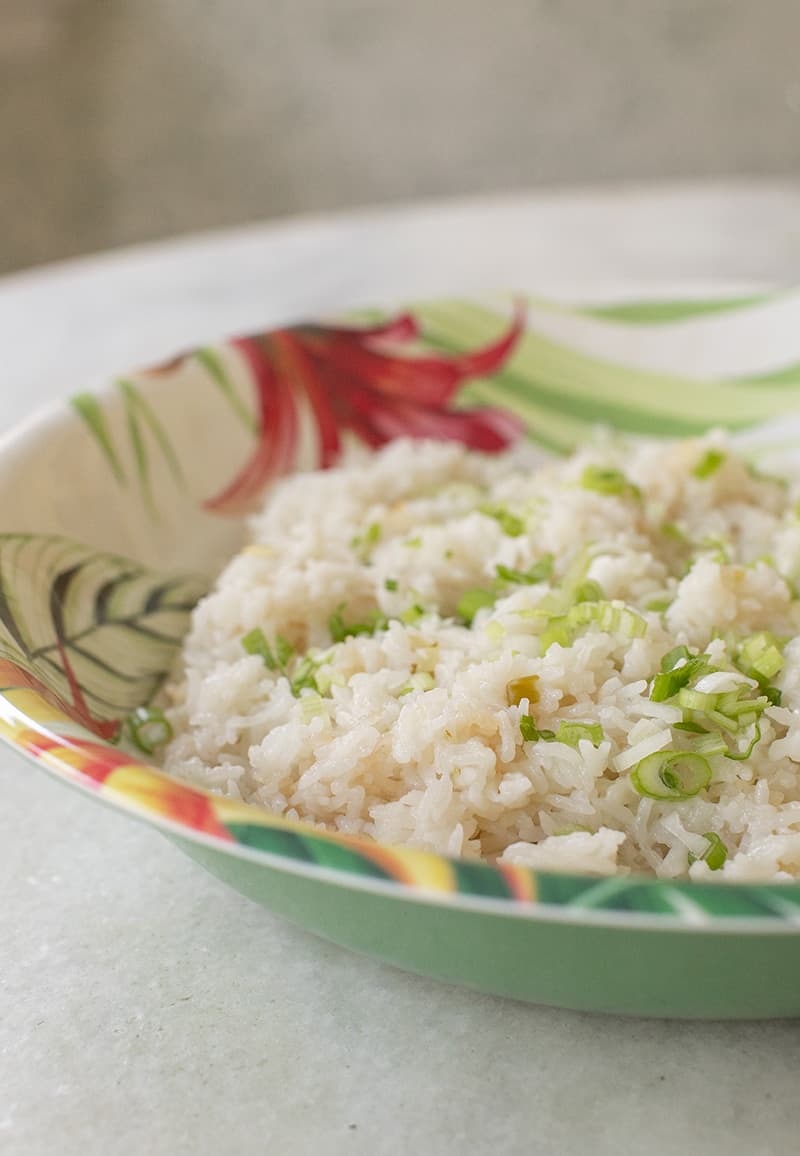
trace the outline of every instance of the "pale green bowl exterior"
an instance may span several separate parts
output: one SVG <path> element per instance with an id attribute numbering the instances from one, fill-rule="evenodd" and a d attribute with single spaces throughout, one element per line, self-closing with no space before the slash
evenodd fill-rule
<path id="1" fill-rule="evenodd" d="M 638 923 L 581 922 L 580 918 L 539 918 L 535 912 L 509 916 L 499 904 L 494 912 L 458 903 L 458 896 L 446 903 L 359 889 L 224 854 L 213 848 L 175 837 L 176 844 L 206 869 L 238 891 L 294 923 L 347 948 L 407 970 L 514 999 L 572 1009 L 650 1017 L 744 1019 L 800 1015 L 800 935 L 789 931 L 692 929 L 670 926 L 654 929 Z"/>

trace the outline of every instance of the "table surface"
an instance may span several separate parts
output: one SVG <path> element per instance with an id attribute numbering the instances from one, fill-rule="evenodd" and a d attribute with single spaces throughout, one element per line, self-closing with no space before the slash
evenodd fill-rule
<path id="1" fill-rule="evenodd" d="M 592 1016 L 507 1002 L 434 983 L 346 953 L 277 919 L 206 875 L 157 833 L 58 784 L 10 753 L 2 752 L 0 821 L 0 1153 L 16 1156 L 251 1153 L 446 1154 L 458 1152 L 675 1156 L 720 1149 L 730 1156 L 781 1156 L 796 1149 L 800 1025 L 790 1021 L 742 1024 L 671 1023 Z M 295 221 L 134 249 L 0 280 L 1 427 L 106 375 L 216 335 L 349 306 L 469 288 L 523 287 L 556 295 L 598 296 L 708 290 L 800 281 L 800 186 L 742 184 L 569 193 L 452 203 Z"/>

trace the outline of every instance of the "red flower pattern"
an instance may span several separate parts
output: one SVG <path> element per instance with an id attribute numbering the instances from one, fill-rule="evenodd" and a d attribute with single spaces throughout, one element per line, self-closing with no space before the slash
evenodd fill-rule
<path id="1" fill-rule="evenodd" d="M 525 312 L 520 305 L 505 335 L 484 349 L 453 356 L 397 353 L 397 346 L 420 337 L 418 322 L 408 313 L 386 324 L 364 328 L 302 325 L 232 342 L 249 366 L 255 386 L 259 428 L 257 446 L 240 472 L 222 491 L 204 503 L 208 511 L 237 515 L 250 509 L 269 481 L 290 471 L 297 452 L 301 399 L 305 399 L 313 412 L 319 436 L 319 465 L 327 469 L 340 455 L 343 431 L 350 431 L 369 446 L 378 447 L 399 436 L 456 440 L 476 449 L 494 453 L 505 448 L 522 433 L 522 424 L 506 412 L 488 407 L 468 409 L 450 408 L 460 387 L 470 378 L 492 375 L 509 359 L 524 328 Z"/>

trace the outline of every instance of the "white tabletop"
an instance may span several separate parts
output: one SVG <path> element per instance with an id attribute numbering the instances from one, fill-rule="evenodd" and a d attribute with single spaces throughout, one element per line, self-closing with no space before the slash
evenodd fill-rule
<path id="1" fill-rule="evenodd" d="M 18 1156 L 281 1154 L 507 1153 L 684 1156 L 687 1152 L 724 1151 L 727 1156 L 782 1156 L 797 1147 L 800 1024 L 691 1024 L 604 1018 L 506 1002 L 406 975 L 312 938 L 223 887 L 151 830 L 68 790 L 4 750 L 0 770 L 0 1153 Z M 128 251 L 11 277 L 0 283 L 1 427 L 97 378 L 215 335 L 366 302 L 482 287 L 519 287 L 584 297 L 800 282 L 800 187 L 741 185 L 538 196 L 365 213 L 252 228 Z"/>

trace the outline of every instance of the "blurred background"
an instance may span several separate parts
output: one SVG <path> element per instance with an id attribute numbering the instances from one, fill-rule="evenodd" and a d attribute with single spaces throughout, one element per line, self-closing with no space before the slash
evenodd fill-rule
<path id="1" fill-rule="evenodd" d="M 800 173 L 800 3 L 796 0 L 436 0 L 37 0 L 0 0 L 0 272 L 128 242 L 293 213 L 423 197 L 515 190 L 557 184 Z"/>

